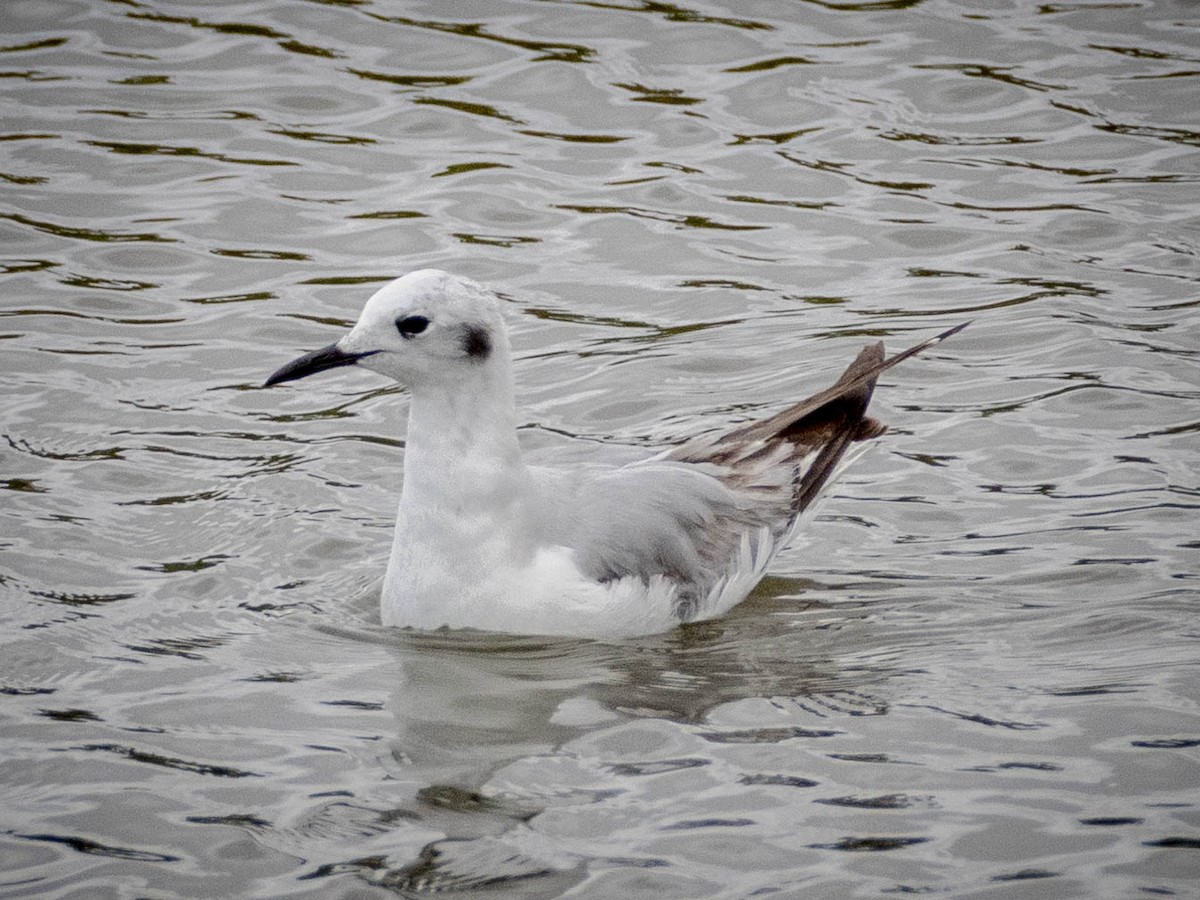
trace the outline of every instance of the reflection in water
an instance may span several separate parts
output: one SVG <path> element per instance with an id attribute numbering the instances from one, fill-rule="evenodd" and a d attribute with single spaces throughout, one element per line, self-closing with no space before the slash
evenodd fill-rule
<path id="1" fill-rule="evenodd" d="M 312 878 L 353 870 L 370 882 L 404 890 L 445 890 L 539 881 L 539 890 L 559 890 L 583 877 L 585 857 L 558 849 L 539 834 L 540 816 L 564 802 L 600 802 L 624 793 L 621 787 L 526 796 L 496 789 L 492 781 L 509 765 L 522 760 L 553 759 L 557 749 L 596 731 L 644 720 L 704 723 L 710 710 L 745 700 L 778 698 L 821 719 L 884 714 L 887 703 L 864 692 L 865 683 L 886 679 L 885 671 L 846 675 L 830 659 L 808 657 L 797 635 L 828 609 L 778 610 L 764 629 L 761 609 L 726 621 L 701 623 L 661 637 L 616 643 L 459 632 L 425 634 L 374 630 L 328 632 L 341 640 L 373 643 L 386 648 L 395 661 L 395 681 L 385 707 L 395 720 L 387 740 L 394 767 L 389 806 L 370 811 L 342 797 L 319 800 L 296 828 L 334 833 L 367 827 L 382 835 L 410 825 L 442 833 L 424 845 L 414 861 L 394 868 L 373 857 L 325 865 Z M 841 734 L 836 724 L 823 726 L 703 727 L 694 733 L 703 745 L 765 745 Z M 621 781 L 709 766 L 708 754 L 662 759 L 654 752 L 646 760 L 602 763 L 609 776 Z M 816 782 L 794 775 L 757 773 L 740 778 L 740 785 L 812 787 Z M 896 809 L 912 804 L 843 798 L 826 802 L 847 806 Z M 395 784 L 404 785 L 402 799 L 396 797 Z"/>
<path id="2" fill-rule="evenodd" d="M 582 877 L 586 855 L 558 847 L 541 834 L 542 817 L 563 806 L 605 802 L 626 793 L 625 781 L 711 766 L 711 747 L 766 746 L 842 735 L 841 719 L 885 714 L 888 700 L 872 692 L 892 674 L 884 659 L 847 673 L 828 654 L 838 649 L 804 639 L 819 622 L 832 627 L 842 642 L 867 643 L 854 610 L 833 610 L 770 596 L 770 590 L 796 586 L 774 579 L 736 616 L 723 621 L 695 624 L 666 636 L 614 643 L 459 632 L 420 634 L 379 630 L 329 632 L 340 639 L 385 647 L 395 663 L 395 681 L 385 708 L 395 719 L 386 742 L 394 765 L 388 805 L 369 812 L 339 797 L 320 802 L 305 814 L 303 829 L 358 829 L 368 820 L 380 835 L 414 824 L 441 834 L 423 845 L 415 861 L 393 868 L 374 858 L 331 863 L 313 877 L 353 870 L 370 882 L 404 890 L 450 889 L 538 881 L 540 890 L 558 890 Z M 559 748 L 632 722 L 693 722 L 697 748 L 681 758 L 651 744 L 625 761 L 598 760 L 606 787 L 552 787 L 553 781 L 541 781 L 533 792 L 498 789 L 495 780 L 513 764 L 542 759 L 552 767 Z M 762 699 L 818 724 L 714 726 L 707 718 L 713 709 Z M 754 772 L 739 776 L 738 785 L 810 789 L 818 782 L 795 774 Z M 895 809 L 914 805 L 893 797 L 893 802 L 832 799 L 835 805 Z"/>
<path id="3" fill-rule="evenodd" d="M 864 673 L 842 674 L 831 659 L 811 655 L 816 647 L 796 641 L 812 620 L 832 613 L 812 605 L 808 610 L 780 610 L 763 625 L 763 588 L 748 612 L 720 621 L 693 624 L 667 635 L 615 643 L 466 632 L 413 633 L 388 629 L 359 632 L 330 631 L 341 638 L 377 643 L 394 653 L 397 669 L 387 708 L 396 718 L 395 755 L 419 783 L 428 773 L 461 787 L 477 788 L 496 766 L 526 754 L 546 752 L 597 723 L 631 715 L 702 724 L 711 709 L 744 699 L 779 696 L 854 715 L 883 713 L 887 705 L 862 693 L 867 683 L 887 678 L 886 668 Z M 847 625 L 847 609 L 833 615 Z"/>

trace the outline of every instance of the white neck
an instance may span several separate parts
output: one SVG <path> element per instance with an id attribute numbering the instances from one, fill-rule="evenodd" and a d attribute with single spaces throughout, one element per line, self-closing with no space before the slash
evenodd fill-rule
<path id="1" fill-rule="evenodd" d="M 505 488 L 504 482 L 524 473 L 516 432 L 516 420 L 511 373 L 499 365 L 487 365 L 468 375 L 466 383 L 426 385 L 415 388 L 412 395 L 406 444 L 404 497 L 454 499 L 485 498 Z"/>
<path id="2" fill-rule="evenodd" d="M 534 551 L 527 475 L 518 446 L 512 380 L 506 359 L 492 359 L 465 373 L 457 383 L 413 386 L 405 459 L 405 473 L 392 552 L 384 588 L 382 616 L 385 624 L 436 627 L 460 615 L 453 607 L 474 605 L 497 572 L 529 559 Z"/>

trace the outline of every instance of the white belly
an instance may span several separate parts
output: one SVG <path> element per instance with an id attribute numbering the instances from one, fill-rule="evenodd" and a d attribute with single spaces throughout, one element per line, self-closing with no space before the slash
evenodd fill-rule
<path id="1" fill-rule="evenodd" d="M 455 521 L 452 534 L 441 528 L 417 527 L 400 516 L 381 598 L 382 624 L 430 631 L 445 627 L 514 633 L 609 638 L 661 633 L 679 625 L 676 584 L 666 576 L 627 577 L 600 583 L 582 574 L 571 549 L 559 546 L 524 549 L 511 543 L 511 533 L 464 530 L 462 519 Z M 699 603 L 692 621 L 720 616 L 743 599 L 761 578 L 774 553 L 775 542 L 765 528 L 753 542 L 746 534 L 739 552 L 728 563 L 726 574 Z"/>

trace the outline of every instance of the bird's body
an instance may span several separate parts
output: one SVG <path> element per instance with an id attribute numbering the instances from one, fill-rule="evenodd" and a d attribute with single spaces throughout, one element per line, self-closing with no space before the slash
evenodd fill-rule
<path id="1" fill-rule="evenodd" d="M 403 482 L 392 551 L 383 587 L 380 616 L 386 625 L 604 637 L 658 633 L 684 622 L 717 617 L 746 597 L 850 455 L 852 445 L 883 433 L 885 427 L 865 415 L 877 375 L 956 329 L 885 361 L 881 343 L 865 348 L 834 386 L 768 419 L 632 462 L 592 461 L 567 467 L 537 467 L 527 464 L 518 445 L 510 347 L 496 297 L 473 282 L 435 270 L 421 270 L 391 282 L 369 300 L 357 325 L 341 341 L 292 362 L 270 377 L 268 385 L 354 363 L 400 380 L 412 391 Z"/>

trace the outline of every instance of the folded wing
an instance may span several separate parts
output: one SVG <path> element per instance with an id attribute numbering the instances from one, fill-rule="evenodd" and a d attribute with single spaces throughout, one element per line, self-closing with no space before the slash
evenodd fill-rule
<path id="1" fill-rule="evenodd" d="M 838 473 L 852 445 L 880 436 L 887 427 L 866 414 L 877 379 L 882 372 L 963 329 L 965 323 L 887 359 L 881 342 L 865 347 L 832 386 L 772 416 L 720 435 L 699 438 L 652 459 L 618 467 L 578 473 L 574 493 L 576 514 L 557 524 L 558 538 L 575 550 L 577 562 L 587 576 L 605 582 L 634 577 L 646 582 L 660 575 L 676 583 L 675 610 L 682 621 L 715 615 L 739 601 L 763 575 L 775 553 L 787 543 L 801 519 Z"/>

